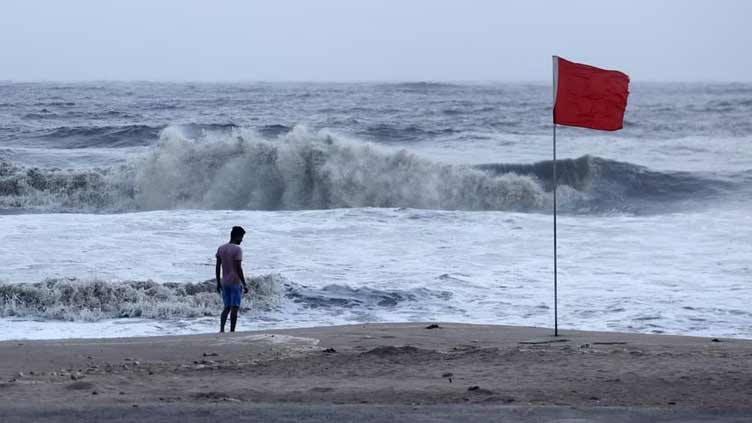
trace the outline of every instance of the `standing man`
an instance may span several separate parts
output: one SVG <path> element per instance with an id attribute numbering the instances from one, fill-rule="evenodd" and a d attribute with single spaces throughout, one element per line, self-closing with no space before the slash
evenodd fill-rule
<path id="1" fill-rule="evenodd" d="M 239 226 L 234 226 L 231 231 L 229 242 L 220 246 L 217 251 L 216 256 L 216 261 L 215 274 L 217 285 L 217 291 L 223 296 L 224 308 L 221 315 L 221 321 L 220 332 L 225 332 L 225 325 L 229 313 L 231 322 L 230 329 L 231 333 L 235 331 L 238 311 L 241 303 L 241 298 L 243 293 L 249 293 L 245 280 L 241 264 L 243 255 L 240 247 L 246 230 Z M 223 277 L 220 280 L 220 269 Z"/>

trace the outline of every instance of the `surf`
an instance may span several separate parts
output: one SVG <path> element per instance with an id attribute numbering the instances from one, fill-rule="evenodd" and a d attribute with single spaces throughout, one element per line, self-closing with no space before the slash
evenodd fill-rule
<path id="1" fill-rule="evenodd" d="M 116 212 L 185 209 L 298 210 L 373 207 L 482 211 L 549 212 L 553 185 L 551 160 L 529 164 L 495 163 L 480 165 L 455 165 L 429 160 L 404 149 L 390 148 L 337 135 L 325 130 L 311 131 L 304 127 L 276 128 L 272 136 L 250 129 L 222 125 L 216 128 L 183 125 L 167 127 L 160 132 L 158 142 L 147 149 L 146 153 L 132 157 L 124 164 L 109 167 L 74 169 L 28 167 L 6 161 L 0 163 L 0 209 L 45 212 Z M 676 204 L 699 200 L 720 199 L 742 189 L 749 174 L 715 175 L 685 172 L 657 172 L 642 166 L 593 156 L 558 161 L 561 211 L 572 213 L 660 213 Z"/>

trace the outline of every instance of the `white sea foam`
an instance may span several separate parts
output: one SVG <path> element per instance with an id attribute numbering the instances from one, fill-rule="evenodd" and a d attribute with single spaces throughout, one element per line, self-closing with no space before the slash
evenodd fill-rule
<path id="1" fill-rule="evenodd" d="M 0 221 L 0 266 L 5 284 L 34 283 L 50 278 L 75 277 L 89 297 L 92 280 L 107 281 L 105 292 L 130 281 L 196 283 L 213 277 L 213 254 L 231 226 L 239 223 L 249 230 L 244 243 L 247 275 L 278 274 L 279 300 L 260 308 L 258 300 L 249 301 L 243 324 L 248 328 L 304 326 L 376 321 L 443 320 L 545 326 L 552 325 L 551 256 L 551 216 L 524 213 L 441 211 L 405 209 L 341 209 L 314 211 L 166 211 L 104 215 L 41 214 L 4 216 Z M 638 217 L 561 216 L 559 222 L 560 262 L 560 322 L 563 328 L 634 331 L 716 336 L 751 337 L 747 300 L 750 294 L 752 220 L 744 209 L 715 212 L 710 226 L 705 213 L 668 214 Z M 52 336 L 35 319 L 77 319 L 71 322 L 50 323 L 59 329 L 56 336 L 81 336 L 88 328 L 105 327 L 117 336 L 214 331 L 218 299 L 209 300 L 197 315 L 182 308 L 201 296 L 180 296 L 180 289 L 166 288 L 165 305 L 155 304 L 137 319 L 108 320 L 117 314 L 99 313 L 90 301 L 78 301 L 94 313 L 77 315 L 29 311 L 0 320 L 3 338 Z M 129 304 L 112 302 L 107 306 L 128 309 Z M 159 308 L 173 303 L 171 311 L 160 315 Z M 190 318 L 205 313 L 215 316 Z"/>

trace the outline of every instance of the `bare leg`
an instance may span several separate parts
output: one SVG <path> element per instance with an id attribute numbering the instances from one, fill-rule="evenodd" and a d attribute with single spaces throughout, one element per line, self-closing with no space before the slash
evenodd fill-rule
<path id="1" fill-rule="evenodd" d="M 220 333 L 226 332 L 225 331 L 225 326 L 229 312 L 230 312 L 230 307 L 225 307 L 222 312 L 221 317 L 221 322 Z M 231 322 L 231 327 L 234 328 L 234 323 Z"/>
<path id="2" fill-rule="evenodd" d="M 233 332 L 235 331 L 237 321 L 237 317 L 239 308 L 237 307 L 232 307 L 230 316 L 231 322 L 230 331 Z"/>

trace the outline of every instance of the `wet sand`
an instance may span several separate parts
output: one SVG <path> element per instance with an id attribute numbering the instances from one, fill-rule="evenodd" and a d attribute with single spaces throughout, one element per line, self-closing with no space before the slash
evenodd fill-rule
<path id="1" fill-rule="evenodd" d="M 431 329 L 429 323 L 356 325 L 224 334 L 88 340 L 0 342 L 0 410 L 5 410 L 7 422 L 14 415 L 21 419 L 30 418 L 24 412 L 50 412 L 81 409 L 147 409 L 151 407 L 273 407 L 280 405 L 321 407 L 338 406 L 452 407 L 506 407 L 510 410 L 555 406 L 594 409 L 613 407 L 626 410 L 705 410 L 736 410 L 734 415 L 752 416 L 752 341 L 659 335 L 564 331 L 554 338 L 550 329 L 445 323 Z"/>

